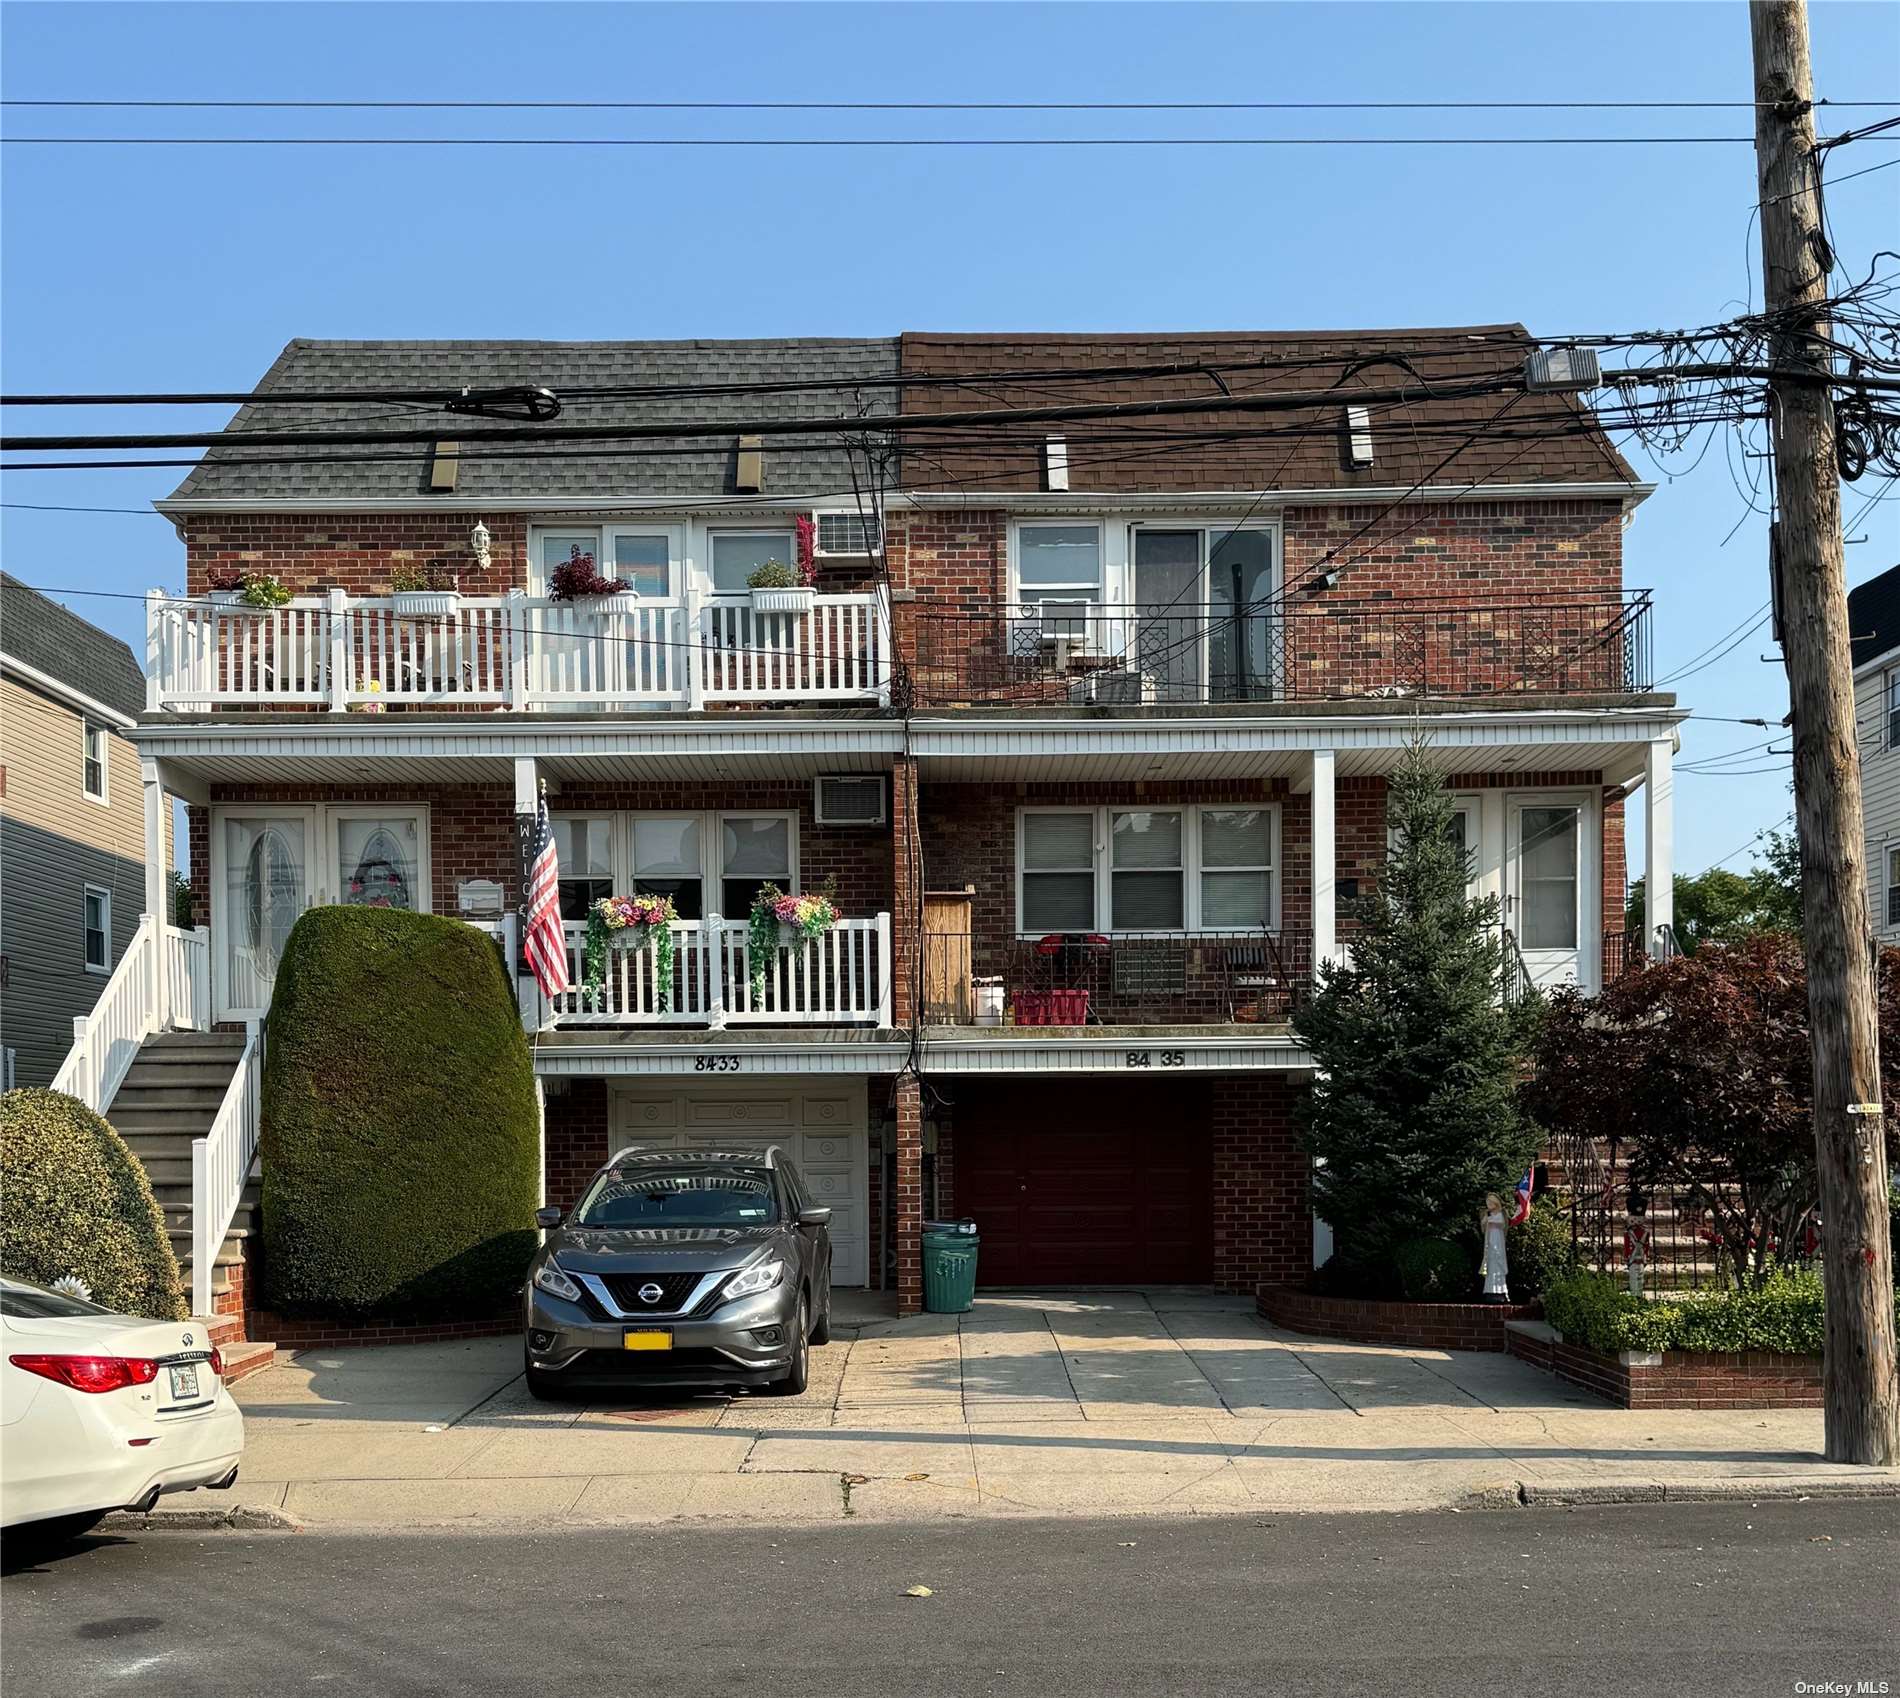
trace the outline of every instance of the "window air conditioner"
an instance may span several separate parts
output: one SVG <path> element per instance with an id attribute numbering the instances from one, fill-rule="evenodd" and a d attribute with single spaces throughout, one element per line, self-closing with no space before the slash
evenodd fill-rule
<path id="1" fill-rule="evenodd" d="M 880 775 L 829 775 L 817 777 L 814 784 L 814 811 L 816 823 L 822 825 L 874 827 L 886 824 L 888 819 L 884 778 Z"/>

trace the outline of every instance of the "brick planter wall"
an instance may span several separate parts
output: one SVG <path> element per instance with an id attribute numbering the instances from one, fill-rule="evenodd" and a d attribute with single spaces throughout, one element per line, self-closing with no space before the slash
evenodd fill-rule
<path id="1" fill-rule="evenodd" d="M 1627 1409 L 1733 1409 L 1822 1408 L 1822 1357 L 1769 1352 L 1638 1352 L 1604 1353 L 1564 1339 L 1545 1326 L 1508 1329 L 1508 1352 Z"/>
<path id="2" fill-rule="evenodd" d="M 285 1317 L 270 1311 L 254 1310 L 246 1318 L 251 1337 L 269 1339 L 279 1350 L 451 1342 L 511 1334 L 520 1331 L 523 1322 L 519 1310 L 512 1307 L 508 1313 L 483 1319 L 425 1323 L 402 1323 L 390 1321 L 349 1322 Z"/>
<path id="3" fill-rule="evenodd" d="M 1506 1349 L 1505 1321 L 1526 1318 L 1536 1312 L 1534 1305 L 1387 1302 L 1325 1296 L 1293 1285 L 1262 1285 L 1257 1292 L 1257 1312 L 1274 1324 L 1295 1331 L 1387 1346 L 1499 1352 Z"/>

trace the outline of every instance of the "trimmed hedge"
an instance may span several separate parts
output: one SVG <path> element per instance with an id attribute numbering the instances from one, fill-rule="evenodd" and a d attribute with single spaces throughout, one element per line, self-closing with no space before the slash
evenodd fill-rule
<path id="1" fill-rule="evenodd" d="M 1654 1298 L 1635 1297 L 1615 1278 L 1583 1273 L 1554 1285 L 1543 1294 L 1546 1320 L 1570 1341 L 1606 1353 L 1684 1351 L 1715 1352 L 1759 1351 L 1819 1355 L 1824 1344 L 1824 1302 L 1821 1276 L 1806 1270 L 1785 1270 L 1752 1288 Z"/>
<path id="2" fill-rule="evenodd" d="M 165 1224 L 144 1169 L 111 1125 L 73 1097 L 43 1089 L 16 1089 L 0 1099 L 0 1272 L 46 1286 L 66 1275 L 84 1280 L 97 1304 L 120 1313 L 156 1319 L 183 1319 L 188 1312 Z"/>
<path id="3" fill-rule="evenodd" d="M 275 982 L 262 1101 L 262 1204 L 264 1303 L 285 1315 L 336 1319 L 467 1320 L 491 1317 L 518 1288 L 537 1240 L 532 1218 L 539 1191 L 539 1133 L 531 1057 L 508 976 L 492 939 L 459 921 L 386 909 L 331 907 L 307 911 L 291 932 Z"/>

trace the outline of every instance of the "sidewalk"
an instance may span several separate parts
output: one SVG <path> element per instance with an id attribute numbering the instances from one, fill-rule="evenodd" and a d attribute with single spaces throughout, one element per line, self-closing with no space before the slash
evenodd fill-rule
<path id="1" fill-rule="evenodd" d="M 528 1397 L 515 1339 L 403 1348 L 305 1351 L 236 1387 L 249 1432 L 242 1478 L 231 1493 L 195 1492 L 164 1501 L 171 1516 L 247 1505 L 313 1528 L 506 1527 L 741 1519 L 780 1521 L 1127 1513 L 1192 1514 L 1423 1509 L 1624 1496 L 1900 1490 L 1900 1473 L 1822 1463 L 1820 1412 L 1619 1411 L 1506 1356 L 1377 1348 L 1278 1332 L 1256 1318 L 1247 1300 L 1199 1291 L 1154 1290 L 985 1296 L 967 1315 L 884 1319 L 869 1298 L 842 1299 L 834 1343 L 816 1351 L 807 1395 L 548 1405 Z"/>

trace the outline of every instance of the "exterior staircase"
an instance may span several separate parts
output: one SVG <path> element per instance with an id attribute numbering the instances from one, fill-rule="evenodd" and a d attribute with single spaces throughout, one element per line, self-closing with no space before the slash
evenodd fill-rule
<path id="1" fill-rule="evenodd" d="M 233 1079 L 244 1045 L 243 1034 L 173 1030 L 146 1037 L 112 1099 L 106 1116 L 144 1167 L 163 1215 L 188 1293 L 193 1272 L 192 1193 L 192 1141 L 205 1134 Z M 214 1314 L 200 1317 L 224 1358 L 227 1382 L 269 1366 L 275 1347 L 245 1340 L 244 1246 L 258 1231 L 258 1186 L 254 1177 L 247 1183 L 229 1232 L 217 1253 L 212 1282 Z"/>

